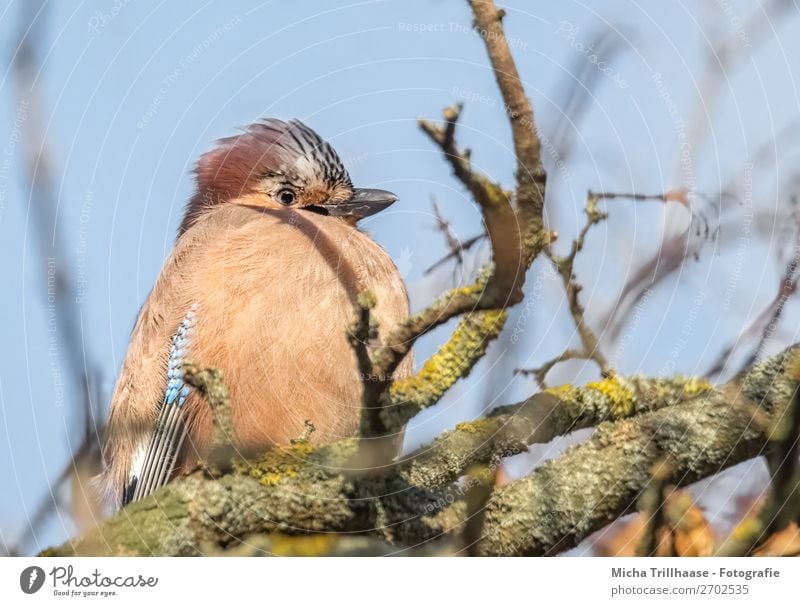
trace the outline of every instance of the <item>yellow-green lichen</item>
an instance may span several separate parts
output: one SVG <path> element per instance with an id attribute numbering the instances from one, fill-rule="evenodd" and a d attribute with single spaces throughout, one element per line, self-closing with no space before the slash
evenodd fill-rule
<path id="1" fill-rule="evenodd" d="M 288 556 L 315 557 L 328 555 L 336 546 L 338 542 L 336 535 L 330 534 L 317 534 L 305 536 L 290 536 L 278 534 L 274 534 L 270 536 L 270 548 L 273 555 L 280 556 Z"/>
<path id="2" fill-rule="evenodd" d="M 422 368 L 416 375 L 395 382 L 390 391 L 392 401 L 395 405 L 388 410 L 387 414 L 399 417 L 391 426 L 402 425 L 418 411 L 437 402 L 446 391 L 459 379 L 467 376 L 472 367 L 484 354 L 489 343 L 499 335 L 507 318 L 507 312 L 503 310 L 489 310 L 469 314 L 462 319 L 450 339 L 432 356 L 424 364 Z"/>
<path id="3" fill-rule="evenodd" d="M 706 392 L 713 389 L 713 385 L 707 379 L 696 377 L 677 377 L 676 379 L 682 382 L 682 390 L 685 395 L 692 397 Z"/>
<path id="4" fill-rule="evenodd" d="M 485 288 L 485 283 L 478 282 L 476 283 L 454 288 L 444 294 L 445 295 L 440 296 L 436 302 L 441 305 L 445 305 L 450 299 L 465 296 L 475 296 L 480 294 Z"/>
<path id="5" fill-rule="evenodd" d="M 495 419 L 487 418 L 471 421 L 458 423 L 455 428 L 458 431 L 469 433 L 482 433 L 496 431 L 498 423 Z"/>
<path id="6" fill-rule="evenodd" d="M 357 296 L 357 304 L 360 308 L 365 309 L 373 309 L 377 303 L 377 299 L 374 293 L 370 291 L 361 291 Z"/>
<path id="7" fill-rule="evenodd" d="M 566 384 L 554 387 L 545 389 L 545 392 L 554 395 L 561 397 L 564 397 L 576 391 L 575 387 L 570 384 Z"/>
<path id="8" fill-rule="evenodd" d="M 299 441 L 287 446 L 282 447 L 283 451 L 290 454 L 306 457 L 311 454 L 315 450 L 313 445 L 307 441 Z"/>
<path id="9" fill-rule="evenodd" d="M 240 461 L 234 466 L 237 472 L 251 477 L 257 480 L 264 486 L 276 486 L 284 480 L 297 477 L 301 468 L 306 462 L 308 458 L 314 451 L 314 447 L 310 443 L 303 442 L 290 445 L 280 446 L 254 461 Z"/>
<path id="10" fill-rule="evenodd" d="M 498 184 L 487 177 L 483 175 L 476 175 L 476 178 L 482 186 L 487 195 L 486 199 L 492 206 L 494 210 L 501 210 L 503 211 L 509 208 L 510 192 L 508 192 Z"/>
<path id="11" fill-rule="evenodd" d="M 299 476 L 307 477 L 311 474 L 317 473 L 322 469 L 343 467 L 357 452 L 358 442 L 356 438 L 338 440 L 330 444 L 316 445 L 309 442 L 297 442 L 293 444 L 281 445 L 255 459 L 237 461 L 233 468 L 236 473 L 248 476 L 267 486 L 275 486 Z"/>
<path id="12" fill-rule="evenodd" d="M 600 393 L 607 398 L 609 405 L 609 412 L 616 417 L 621 417 L 630 415 L 633 411 L 634 403 L 634 393 L 629 387 L 625 385 L 617 375 L 612 375 L 599 381 L 591 382 L 586 385 L 586 388 Z"/>

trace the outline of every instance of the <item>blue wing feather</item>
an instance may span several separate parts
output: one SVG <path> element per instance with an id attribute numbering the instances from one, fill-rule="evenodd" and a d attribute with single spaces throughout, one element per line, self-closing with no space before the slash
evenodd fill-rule
<path id="1" fill-rule="evenodd" d="M 142 459 L 136 462 L 128 484 L 123 490 L 122 501 L 123 505 L 145 498 L 168 481 L 173 470 L 187 431 L 183 416 L 183 407 L 192 389 L 185 379 L 182 367 L 196 321 L 196 306 L 192 306 L 173 335 L 167 366 L 165 391 L 157 420 Z"/>

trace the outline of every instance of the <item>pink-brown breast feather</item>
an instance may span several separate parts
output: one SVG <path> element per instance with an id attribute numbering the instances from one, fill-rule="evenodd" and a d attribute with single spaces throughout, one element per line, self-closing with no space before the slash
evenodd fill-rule
<path id="1" fill-rule="evenodd" d="M 246 453 L 263 450 L 277 443 L 285 443 L 301 434 L 305 419 L 316 424 L 315 441 L 327 441 L 354 434 L 358 425 L 361 388 L 354 355 L 346 339 L 346 327 L 353 321 L 355 296 L 362 290 L 371 289 L 379 299 L 374 313 L 384 335 L 408 314 L 408 298 L 402 279 L 387 253 L 369 237 L 341 221 L 302 210 L 269 211 L 238 205 L 225 205 L 209 210 L 179 239 L 139 316 L 115 392 L 104 454 L 111 465 L 105 484 L 112 493 L 126 484 L 136 446 L 147 439 L 163 397 L 170 340 L 191 304 L 197 304 L 197 322 L 186 358 L 200 365 L 220 368 L 230 389 L 237 445 Z M 191 430 L 183 451 L 184 468 L 206 451 L 212 427 L 208 404 L 194 392 L 185 403 Z M 413 366 L 410 356 L 398 371 L 398 378 L 407 375 Z"/>
<path id="2" fill-rule="evenodd" d="M 355 358 L 346 336 L 346 327 L 353 321 L 356 295 L 363 290 L 374 290 L 379 301 L 374 313 L 383 331 L 391 330 L 408 312 L 408 299 L 401 277 L 386 252 L 367 236 L 339 220 L 300 210 L 269 211 L 232 206 L 213 211 L 199 223 L 213 222 L 215 239 L 204 247 L 201 265 L 205 270 L 197 283 L 198 323 L 192 351 L 202 365 L 219 367 L 227 378 L 234 407 L 234 425 L 239 444 L 245 451 L 256 451 L 301 435 L 305 419 L 315 423 L 315 438 L 321 442 L 352 435 L 358 426 L 361 388 Z M 211 423 L 207 405 L 197 406 L 192 435 L 201 453 L 210 435 Z M 410 359 L 400 372 L 410 371 Z"/>

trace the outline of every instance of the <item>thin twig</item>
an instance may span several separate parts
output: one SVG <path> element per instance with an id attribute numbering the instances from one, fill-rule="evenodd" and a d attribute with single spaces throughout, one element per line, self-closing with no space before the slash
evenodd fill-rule
<path id="1" fill-rule="evenodd" d="M 37 508 L 29 527 L 21 536 L 17 545 L 21 546 L 34 536 L 37 528 L 58 508 L 59 491 L 76 470 L 81 459 L 86 459 L 90 469 L 99 468 L 98 436 L 103 430 L 97 424 L 97 398 L 93 399 L 90 390 L 92 376 L 99 367 L 84 337 L 82 326 L 82 314 L 76 294 L 76 282 L 68 263 L 69 256 L 62 238 L 56 236 L 59 202 L 57 177 L 58 166 L 53 147 L 46 135 L 46 111 L 41 93 L 42 87 L 36 80 L 40 70 L 40 58 L 47 7 L 41 2 L 22 3 L 17 50 L 12 61 L 16 82 L 18 106 L 24 114 L 20 139 L 24 171 L 29 191 L 26 209 L 29 213 L 37 261 L 43 268 L 47 264 L 47 292 L 42 294 L 54 301 L 51 331 L 59 346 L 52 348 L 67 370 L 64 374 L 75 391 L 68 398 L 73 415 L 83 414 L 82 429 L 85 435 Z M 96 498 L 92 508 L 99 509 Z M 73 504 L 78 497 L 72 494 Z"/>
<path id="2" fill-rule="evenodd" d="M 796 215 L 797 228 L 792 255 L 786 265 L 775 295 L 756 317 L 718 356 L 706 373 L 707 377 L 714 377 L 720 374 L 726 367 L 732 355 L 742 344 L 758 336 L 758 341 L 734 374 L 751 365 L 761 356 L 768 340 L 772 337 L 788 300 L 797 292 L 800 264 L 800 224 Z"/>
<path id="3" fill-rule="evenodd" d="M 468 251 L 477 243 L 483 240 L 488 236 L 485 232 L 462 241 L 458 241 L 458 254 L 451 252 L 435 262 L 424 271 L 424 275 L 429 275 L 436 269 L 445 263 L 455 258 L 457 259 L 459 264 L 463 262 L 463 253 Z"/>
<path id="4" fill-rule="evenodd" d="M 588 358 L 585 349 L 570 349 L 565 350 L 560 354 L 537 367 L 528 369 L 524 368 L 518 368 L 514 369 L 514 373 L 523 376 L 533 376 L 539 385 L 543 387 L 546 385 L 546 376 L 555 366 L 563 362 L 571 360 L 584 360 Z"/>
<path id="5" fill-rule="evenodd" d="M 463 263 L 463 257 L 462 255 L 463 247 L 460 241 L 454 235 L 451 224 L 443 216 L 439 208 L 435 198 L 431 198 L 431 204 L 436 223 L 435 229 L 440 232 L 444 238 L 451 255 L 456 257 L 458 267 Z"/>
<path id="6" fill-rule="evenodd" d="M 563 283 L 570 313 L 581 341 L 581 348 L 568 348 L 556 357 L 533 369 L 516 369 L 514 373 L 524 375 L 533 375 L 540 386 L 544 386 L 547 373 L 555 366 L 564 361 L 578 359 L 593 360 L 598 366 L 605 377 L 613 371 L 599 345 L 599 340 L 585 320 L 585 309 L 578 298 L 582 287 L 577 281 L 574 272 L 574 263 L 579 252 L 583 249 L 586 237 L 590 229 L 607 218 L 607 213 L 600 211 L 597 204 L 603 195 L 589 192 L 585 208 L 586 222 L 573 243 L 569 254 L 564 257 L 557 256 L 550 246 L 545 248 L 545 254 L 553 264 Z M 606 195 L 606 199 L 616 197 L 616 195 Z"/>

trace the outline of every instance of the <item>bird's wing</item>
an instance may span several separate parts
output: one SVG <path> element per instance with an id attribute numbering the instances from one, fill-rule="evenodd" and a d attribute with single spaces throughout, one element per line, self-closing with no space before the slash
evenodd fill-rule
<path id="1" fill-rule="evenodd" d="M 192 307 L 184 317 L 178 329 L 173 336 L 168 361 L 165 392 L 154 428 L 146 447 L 135 458 L 129 482 L 123 490 L 122 501 L 123 505 L 145 498 L 168 481 L 175 465 L 176 460 L 187 434 L 187 429 L 184 417 L 184 405 L 192 388 L 184 379 L 182 367 L 196 320 L 196 308 Z"/>

